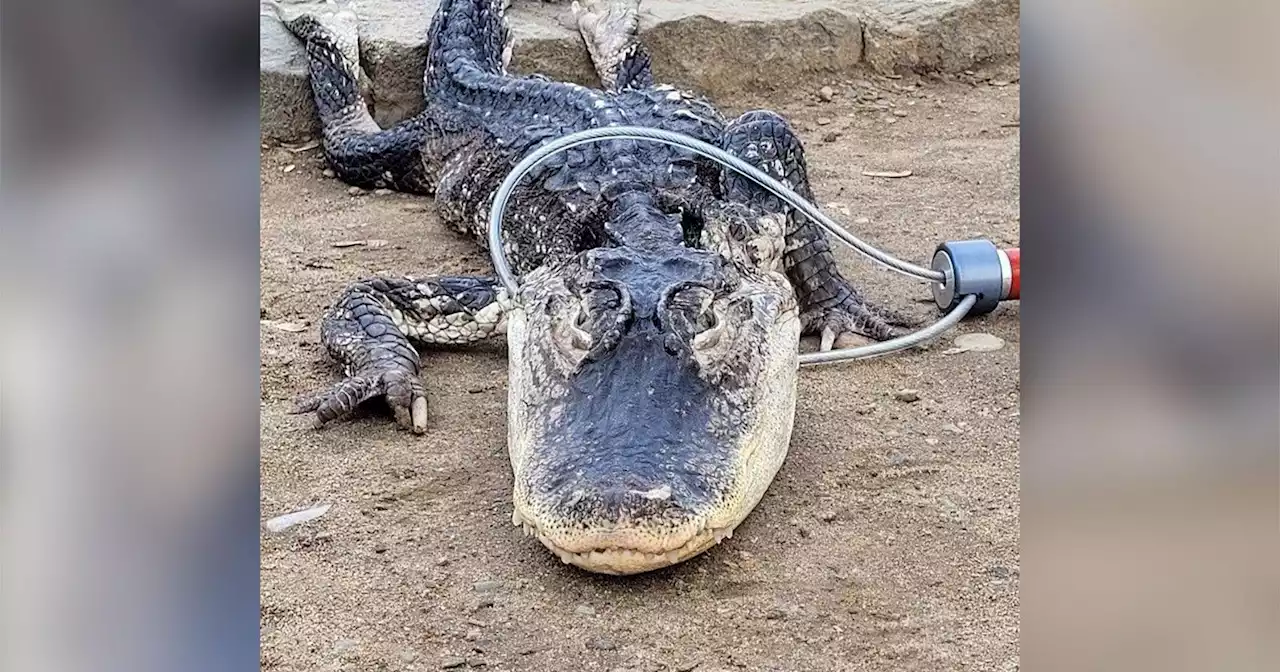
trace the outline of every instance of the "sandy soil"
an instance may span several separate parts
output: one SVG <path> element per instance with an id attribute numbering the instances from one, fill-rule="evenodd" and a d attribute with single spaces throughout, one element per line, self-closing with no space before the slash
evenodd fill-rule
<path id="1" fill-rule="evenodd" d="M 730 541 L 694 560 L 661 572 L 627 578 L 592 576 L 563 564 L 510 524 L 510 469 L 505 452 L 505 355 L 501 341 L 463 350 L 429 352 L 424 365 L 433 417 L 428 435 L 416 437 L 375 416 L 315 432 L 305 417 L 286 415 L 294 395 L 332 383 L 339 373 L 317 344 L 316 321 L 347 280 L 370 273 L 485 272 L 487 255 L 434 220 L 428 200 L 395 194 L 349 194 L 347 186 L 325 176 L 319 151 L 263 150 L 261 243 L 262 507 L 264 519 L 320 502 L 334 505 L 322 519 L 262 539 L 262 668 L 276 670 L 700 670 L 1017 670 L 1019 559 L 1019 323 L 1016 303 L 964 324 L 960 332 L 991 332 L 1009 343 L 999 352 L 946 354 L 949 337 L 928 351 L 802 372 L 794 441 L 786 463 L 767 495 Z M 1018 243 L 1018 87 L 1007 72 L 944 81 L 872 78 L 830 83 L 839 95 L 824 103 L 813 88 L 785 99 L 741 101 L 725 109 L 770 106 L 786 114 L 804 133 L 817 195 L 828 212 L 873 242 L 909 259 L 925 260 L 940 241 L 984 236 L 1009 245 Z M 873 296 L 923 318 L 935 315 L 925 287 L 884 271 L 841 249 L 843 266 Z M 861 170 L 906 170 L 915 174 L 902 180 L 864 177 Z M 920 390 L 917 403 L 897 402 L 892 393 L 905 388 Z M 374 240 L 374 245 L 338 248 L 334 242 Z"/>

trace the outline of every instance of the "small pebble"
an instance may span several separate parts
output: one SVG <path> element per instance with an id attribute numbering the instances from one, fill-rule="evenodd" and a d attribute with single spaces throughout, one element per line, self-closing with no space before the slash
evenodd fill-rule
<path id="1" fill-rule="evenodd" d="M 444 659 L 441 664 L 441 669 L 453 669 L 462 667 L 466 665 L 466 661 L 465 658 L 457 657 L 450 657 Z"/>
<path id="2" fill-rule="evenodd" d="M 837 516 L 836 512 L 832 510 L 827 510 L 819 513 L 818 518 L 824 522 L 831 522 L 835 520 Z"/>
<path id="3" fill-rule="evenodd" d="M 831 124 L 834 121 L 828 117 L 821 117 L 816 120 L 817 125 L 823 126 Z"/>
<path id="4" fill-rule="evenodd" d="M 931 436 L 924 439 L 925 443 L 930 446 L 935 446 L 939 445 L 940 441 L 938 438 Z"/>
<path id="5" fill-rule="evenodd" d="M 475 591 L 481 593 L 490 593 L 499 590 L 503 585 L 501 581 L 493 580 L 482 580 L 473 585 Z"/>
<path id="6" fill-rule="evenodd" d="M 587 605 L 579 605 L 575 610 L 575 614 L 582 616 L 592 616 L 596 615 L 596 611 L 591 607 Z"/>
<path id="7" fill-rule="evenodd" d="M 820 99 L 825 102 L 829 102 L 835 97 L 835 90 L 830 86 L 823 86 L 818 93 Z"/>
<path id="8" fill-rule="evenodd" d="M 587 648 L 595 650 L 606 651 L 616 650 L 617 646 L 611 639 L 601 636 L 596 636 L 588 639 L 586 643 Z"/>
<path id="9" fill-rule="evenodd" d="M 958 435 L 963 434 L 964 430 L 957 425 L 953 423 L 948 423 L 942 426 L 942 431 Z"/>
<path id="10" fill-rule="evenodd" d="M 416 651 L 410 650 L 406 650 L 399 653 L 398 657 L 402 662 L 407 663 L 412 663 L 417 659 L 418 655 Z"/>
<path id="11" fill-rule="evenodd" d="M 320 506 L 313 507 L 279 516 L 266 521 L 265 526 L 270 533 L 280 533 L 296 525 L 304 523 L 320 517 L 328 511 L 331 505 L 325 504 Z M 284 331 L 295 333 L 305 330 L 305 326 L 292 323 L 277 323 L 275 327 Z"/>
<path id="12" fill-rule="evenodd" d="M 854 224 L 862 225 L 869 224 L 871 220 L 867 217 L 859 217 L 854 220 Z"/>
<path id="13" fill-rule="evenodd" d="M 349 195 L 353 196 L 359 196 L 365 193 L 363 189 L 356 186 L 352 186 L 347 190 Z"/>
<path id="14" fill-rule="evenodd" d="M 837 132 L 829 132 L 823 136 L 823 141 L 827 143 L 832 143 L 837 141 L 841 137 L 841 133 Z"/>
<path id="15" fill-rule="evenodd" d="M 388 549 L 387 545 L 382 543 L 378 543 L 372 549 L 375 554 L 381 554 L 385 553 Z"/>
<path id="16" fill-rule="evenodd" d="M 860 173 L 864 176 L 883 178 L 889 178 L 893 179 L 909 177 L 913 174 L 911 170 L 895 171 L 864 170 Z"/>
<path id="17" fill-rule="evenodd" d="M 322 171 L 322 175 L 327 178 L 336 178 L 336 173 L 331 169 L 326 168 Z"/>
<path id="18" fill-rule="evenodd" d="M 956 354 L 966 352 L 988 352 L 1002 349 L 1005 344 L 1004 340 L 991 334 L 983 333 L 972 333 L 958 336 L 954 342 L 954 347 L 947 350 L 942 354 Z"/>
<path id="19" fill-rule="evenodd" d="M 428 208 L 425 204 L 419 203 L 407 203 L 401 208 L 407 212 L 426 212 Z"/>
<path id="20" fill-rule="evenodd" d="M 283 173 L 289 173 L 293 172 L 296 168 L 296 164 L 288 164 L 283 167 Z"/>
<path id="21" fill-rule="evenodd" d="M 389 195 L 395 193 L 391 189 L 383 188 L 379 188 L 374 190 L 374 194 L 381 196 Z"/>
<path id="22" fill-rule="evenodd" d="M 904 117 L 909 116 L 907 112 L 903 110 L 894 110 L 893 115 L 897 117 Z"/>
<path id="23" fill-rule="evenodd" d="M 918 391 L 913 389 L 904 389 L 894 393 L 893 397 L 895 400 L 907 403 L 914 403 L 920 401 L 920 396 Z"/>

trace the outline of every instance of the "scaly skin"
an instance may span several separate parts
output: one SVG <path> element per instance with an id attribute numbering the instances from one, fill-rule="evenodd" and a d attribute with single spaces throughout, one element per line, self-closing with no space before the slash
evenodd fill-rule
<path id="1" fill-rule="evenodd" d="M 515 518 L 566 561 L 602 573 L 632 573 L 682 561 L 721 540 L 750 512 L 782 463 L 793 421 L 797 340 L 801 332 L 822 334 L 824 349 L 842 332 L 883 340 L 905 321 L 868 303 L 841 275 L 822 230 L 758 187 L 687 151 L 651 143 L 615 140 L 570 149 L 545 161 L 513 194 L 503 230 L 503 250 L 522 282 L 521 297 L 508 297 L 492 278 L 372 278 L 351 285 L 321 322 L 322 342 L 346 368 L 348 379 L 298 406 L 322 424 L 344 417 L 369 398 L 385 396 L 401 425 L 419 433 L 427 428 L 426 399 L 414 343 L 467 342 L 507 331 L 511 356 L 510 448 L 515 481 Z M 623 124 L 661 128 L 717 144 L 812 198 L 801 143 L 784 119 L 772 112 L 755 110 L 729 122 L 707 100 L 654 82 L 647 54 L 637 38 L 636 0 L 574 2 L 573 11 L 604 88 L 594 89 L 506 72 L 511 43 L 502 0 L 443 0 L 430 27 L 424 113 L 386 130 L 375 126 L 360 96 L 354 16 L 345 10 L 323 16 L 290 17 L 277 6 L 286 26 L 306 44 L 327 159 L 343 181 L 434 196 L 441 220 L 485 246 L 489 207 L 500 183 L 521 158 L 544 143 L 582 129 Z"/>

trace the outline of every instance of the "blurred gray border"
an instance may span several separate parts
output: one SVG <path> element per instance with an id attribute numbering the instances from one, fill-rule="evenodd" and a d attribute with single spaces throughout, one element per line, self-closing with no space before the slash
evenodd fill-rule
<path id="1" fill-rule="evenodd" d="M 255 7 L 205 0 L 114 2 L 56 0 L 3 5 L 2 240 L 4 313 L 5 670 L 249 670 L 257 667 L 257 326 L 255 322 L 258 131 Z M 1023 159 L 1026 254 L 1025 371 L 1023 650 L 1030 669 L 1275 669 L 1280 422 L 1277 208 L 1274 3 L 1034 3 L 1023 12 Z"/>

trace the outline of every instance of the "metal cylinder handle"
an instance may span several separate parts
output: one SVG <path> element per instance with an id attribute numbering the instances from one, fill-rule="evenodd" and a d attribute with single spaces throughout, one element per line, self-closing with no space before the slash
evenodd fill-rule
<path id="1" fill-rule="evenodd" d="M 1020 300 L 1020 248 L 999 249 L 989 240 L 948 241 L 937 247 L 931 268 L 943 274 L 943 281 L 930 284 L 935 302 L 943 312 L 952 310 L 965 295 L 973 294 L 978 300 L 970 311 L 969 315 L 979 315 L 991 312 L 1003 300 Z"/>

